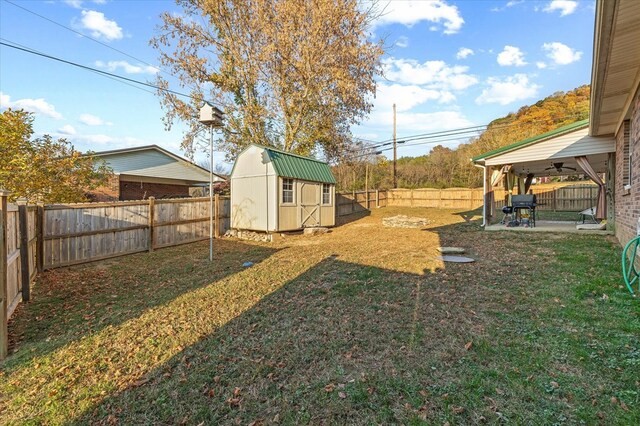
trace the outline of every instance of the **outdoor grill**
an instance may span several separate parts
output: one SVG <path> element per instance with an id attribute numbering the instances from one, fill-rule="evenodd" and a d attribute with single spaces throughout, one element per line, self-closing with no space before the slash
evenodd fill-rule
<path id="1" fill-rule="evenodd" d="M 511 206 L 517 217 L 520 210 L 524 209 L 528 210 L 529 216 L 530 221 L 532 226 L 535 226 L 535 209 L 537 205 L 536 200 L 536 195 L 532 194 L 525 194 L 521 195 L 513 195 L 511 198 Z M 521 219 L 521 212 L 520 217 Z"/>

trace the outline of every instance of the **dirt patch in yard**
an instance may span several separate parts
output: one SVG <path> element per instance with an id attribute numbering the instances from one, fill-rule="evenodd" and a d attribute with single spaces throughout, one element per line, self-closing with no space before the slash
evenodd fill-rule
<path id="1" fill-rule="evenodd" d="M 34 291 L 34 301 L 21 307 L 11 326 L 17 350 L 2 367 L 0 411 L 7 422 L 161 424 L 321 424 L 520 423 L 635 423 L 639 415 L 637 378 L 640 366 L 640 309 L 617 285 L 619 248 L 599 237 L 572 235 L 551 241 L 546 234 L 483 233 L 467 211 L 385 208 L 316 236 L 291 235 L 272 243 L 216 241 L 216 263 L 209 264 L 207 243 L 166 249 L 107 262 L 45 273 Z M 440 245 L 462 247 L 477 261 L 472 264 L 446 265 L 436 259 Z M 427 218 L 433 222 L 425 229 L 384 228 L 381 219 L 400 214 Z"/>

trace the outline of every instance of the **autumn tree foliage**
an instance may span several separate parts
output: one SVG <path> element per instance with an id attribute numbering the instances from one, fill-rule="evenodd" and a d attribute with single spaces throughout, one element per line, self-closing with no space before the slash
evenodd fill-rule
<path id="1" fill-rule="evenodd" d="M 202 127 L 196 119 L 203 100 L 217 102 L 225 112 L 225 125 L 219 147 L 231 158 L 249 143 L 258 143 L 305 155 L 321 150 L 329 157 L 337 154 L 350 136 L 350 126 L 359 122 L 371 110 L 371 95 L 375 93 L 375 77 L 381 73 L 380 58 L 383 51 L 381 42 L 372 42 L 367 31 L 374 16 L 373 6 L 363 8 L 357 0 L 257 0 L 248 2 L 243 0 L 177 0 L 183 13 L 175 14 L 166 13 L 161 17 L 163 22 L 151 43 L 159 52 L 161 65 L 177 77 L 183 89 L 188 89 L 192 99 L 186 100 L 170 92 L 158 91 L 166 113 L 165 124 L 169 127 L 177 120 L 187 123 L 189 127 L 181 147 L 188 153 L 193 153 L 195 140 Z M 169 88 L 169 82 L 160 75 L 157 83 L 164 88 Z"/>
<path id="2" fill-rule="evenodd" d="M 0 188 L 10 191 L 10 200 L 25 197 L 30 202 L 42 201 L 47 203 L 87 201 L 85 192 L 104 184 L 110 173 L 110 169 L 90 155 L 83 155 L 64 139 L 55 140 L 49 135 L 33 139 L 33 114 L 20 110 L 7 109 L 0 114 Z"/>

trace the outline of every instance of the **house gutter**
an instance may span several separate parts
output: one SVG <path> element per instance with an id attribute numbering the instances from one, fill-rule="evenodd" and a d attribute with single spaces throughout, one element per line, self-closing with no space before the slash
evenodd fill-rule
<path id="1" fill-rule="evenodd" d="M 484 227 L 486 226 L 486 195 L 487 191 L 486 188 L 487 172 L 486 165 L 481 165 L 474 162 L 473 165 L 477 167 L 479 167 L 483 169 L 483 212 L 482 216 L 483 220 L 481 226 Z"/>

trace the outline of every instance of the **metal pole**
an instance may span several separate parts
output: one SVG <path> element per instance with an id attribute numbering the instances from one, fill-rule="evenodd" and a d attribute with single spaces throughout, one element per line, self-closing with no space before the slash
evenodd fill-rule
<path id="1" fill-rule="evenodd" d="M 396 166 L 397 158 L 396 123 L 396 105 L 394 102 L 393 107 L 393 189 L 397 188 L 397 173 Z"/>
<path id="2" fill-rule="evenodd" d="M 213 148 L 213 127 L 211 124 L 210 129 L 210 160 L 209 187 L 210 209 L 210 243 L 209 258 L 210 262 L 213 262 L 213 245 L 214 223 L 214 206 L 213 183 L 213 169 L 214 165 Z"/>

